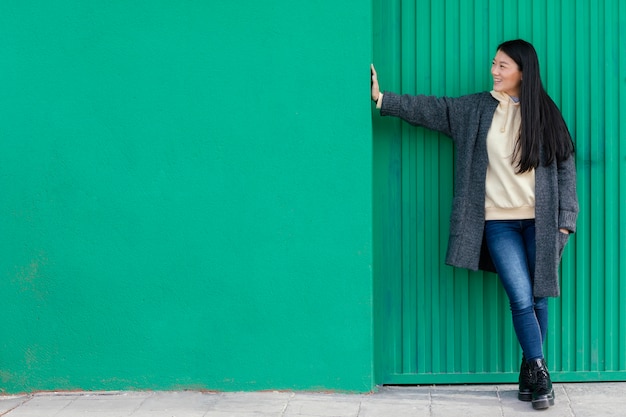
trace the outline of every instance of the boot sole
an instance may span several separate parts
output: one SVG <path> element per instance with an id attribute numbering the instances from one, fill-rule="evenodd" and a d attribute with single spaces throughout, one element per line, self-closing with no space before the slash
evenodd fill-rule
<path id="1" fill-rule="evenodd" d="M 531 402 L 532 400 L 532 391 L 527 391 L 521 392 L 522 391 L 518 392 L 518 398 L 520 401 L 527 402 Z"/>
<path id="2" fill-rule="evenodd" d="M 554 391 L 552 390 L 550 394 L 535 399 L 531 399 L 533 409 L 546 409 L 555 404 L 554 395 Z"/>

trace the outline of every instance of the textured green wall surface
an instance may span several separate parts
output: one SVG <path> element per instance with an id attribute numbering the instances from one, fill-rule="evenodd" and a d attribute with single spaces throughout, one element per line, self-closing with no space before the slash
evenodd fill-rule
<path id="1" fill-rule="evenodd" d="M 371 55 L 371 6 L 357 0 L 304 2 L 210 1 L 11 1 L 0 2 L 0 302 L 2 306 L 2 337 L 0 341 L 0 393 L 40 390 L 178 389 L 183 388 L 220 390 L 313 389 L 365 391 L 373 389 L 372 280 L 372 135 L 367 73 Z"/>

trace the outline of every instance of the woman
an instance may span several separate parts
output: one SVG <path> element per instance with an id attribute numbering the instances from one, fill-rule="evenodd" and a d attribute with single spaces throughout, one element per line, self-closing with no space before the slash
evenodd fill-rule
<path id="1" fill-rule="evenodd" d="M 537 55 L 533 46 L 524 40 L 511 40 L 499 45 L 492 64 L 493 91 L 456 98 L 400 95 L 389 92 L 381 93 L 375 69 L 372 64 L 371 97 L 382 115 L 399 117 L 409 123 L 438 131 L 450 136 L 456 146 L 454 192 L 446 263 L 457 267 L 497 272 L 509 299 L 515 331 L 523 352 L 519 381 L 518 399 L 531 402 L 534 409 L 544 409 L 554 404 L 554 393 L 543 353 L 543 347 L 548 325 L 547 297 L 559 296 L 558 268 L 563 250 L 570 233 L 575 232 L 578 209 L 572 139 L 560 112 L 542 86 Z"/>

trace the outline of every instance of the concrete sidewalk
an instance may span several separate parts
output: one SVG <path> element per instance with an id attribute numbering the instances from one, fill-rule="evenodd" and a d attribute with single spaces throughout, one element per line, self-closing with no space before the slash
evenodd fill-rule
<path id="1" fill-rule="evenodd" d="M 582 417 L 626 416 L 626 383 L 586 383 L 582 384 L 555 384 L 556 405 L 546 410 L 534 411 L 529 403 L 517 401 L 517 385 L 472 385 L 397 387 L 384 387 L 372 394 L 350 394 L 295 392 L 208 393 L 191 391 L 173 392 L 98 392 L 44 393 L 16 396 L 0 396 L 0 416 L 15 417 L 149 417 L 294 417 L 298 416 L 321 417 L 403 417 L 414 416 L 495 417 L 524 416 L 539 413 L 543 416 Z"/>

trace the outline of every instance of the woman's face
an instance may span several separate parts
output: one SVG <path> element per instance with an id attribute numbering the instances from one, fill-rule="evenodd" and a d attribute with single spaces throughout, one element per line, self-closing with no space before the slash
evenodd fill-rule
<path id="1" fill-rule="evenodd" d="M 519 97 L 519 92 L 522 79 L 522 74 L 514 60 L 499 49 L 492 63 L 491 71 L 494 81 L 493 90 L 505 93 L 513 97 Z"/>

